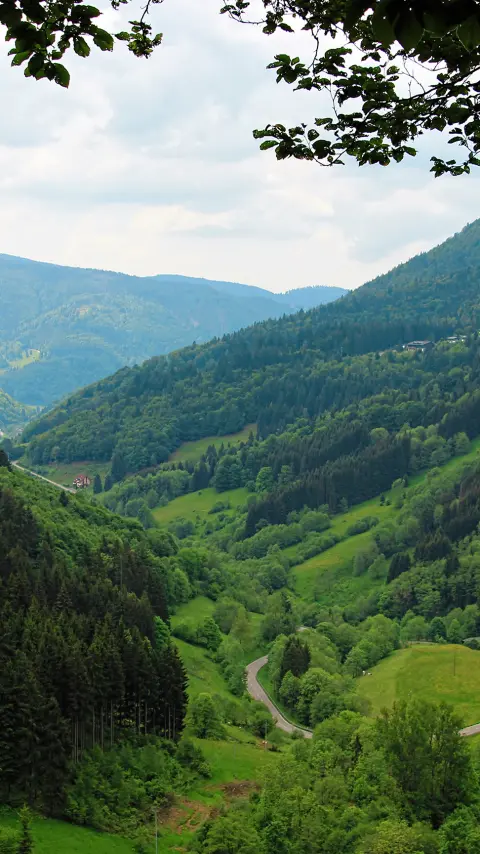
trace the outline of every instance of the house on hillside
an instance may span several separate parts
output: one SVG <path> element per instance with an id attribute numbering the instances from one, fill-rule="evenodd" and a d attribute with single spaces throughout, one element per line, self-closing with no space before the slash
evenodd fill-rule
<path id="1" fill-rule="evenodd" d="M 80 474 L 75 478 L 73 482 L 73 486 L 77 489 L 81 488 L 82 489 L 91 486 L 91 479 L 86 475 Z"/>
<path id="2" fill-rule="evenodd" d="M 404 349 L 411 351 L 416 351 L 425 352 L 433 349 L 434 345 L 433 341 L 425 340 L 416 340 L 408 343 L 404 345 Z"/>
<path id="3" fill-rule="evenodd" d="M 464 335 L 455 335 L 446 338 L 447 343 L 452 344 L 458 343 L 467 341 L 466 340 L 466 336 Z"/>

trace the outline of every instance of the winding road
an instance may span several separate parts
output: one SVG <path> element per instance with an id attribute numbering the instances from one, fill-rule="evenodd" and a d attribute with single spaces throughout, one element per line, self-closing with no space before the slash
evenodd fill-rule
<path id="1" fill-rule="evenodd" d="M 302 728 L 293 724 L 286 719 L 261 685 L 258 680 L 258 672 L 268 661 L 268 656 L 265 655 L 252 662 L 246 667 L 247 675 L 247 688 L 248 692 L 253 699 L 264 704 L 271 714 L 276 726 L 287 733 L 299 732 L 307 738 L 312 738 L 313 732 L 306 728 Z M 468 737 L 480 734 L 480 723 L 478 723 L 464 728 L 459 731 L 460 736 Z"/>
<path id="2" fill-rule="evenodd" d="M 307 738 L 312 738 L 313 734 L 311 730 L 298 727 L 291 723 L 285 718 L 260 684 L 258 680 L 258 672 L 268 661 L 268 656 L 265 655 L 249 664 L 246 669 L 247 673 L 247 690 L 252 698 L 264 704 L 270 712 L 274 720 L 277 727 L 288 733 L 297 732 L 301 733 Z"/>

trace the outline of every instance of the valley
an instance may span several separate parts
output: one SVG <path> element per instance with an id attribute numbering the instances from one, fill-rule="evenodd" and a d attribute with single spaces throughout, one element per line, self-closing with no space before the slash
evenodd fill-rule
<path id="1" fill-rule="evenodd" d="M 0 429 L 14 429 L 18 423 L 25 424 L 34 413 L 29 407 L 48 407 L 81 388 L 127 365 L 136 365 L 151 357 L 179 349 L 196 341 L 200 343 L 270 317 L 276 317 L 337 299 L 346 293 L 346 289 L 325 286 L 309 287 L 281 294 L 236 283 L 181 276 L 158 275 L 149 277 L 136 277 L 108 271 L 66 267 L 0 254 L 3 308 L 0 320 Z M 10 406 L 5 405 L 1 395 L 8 395 L 23 412 L 23 422 L 13 418 Z"/>
<path id="2" fill-rule="evenodd" d="M 462 727 L 479 722 L 480 620 L 480 341 L 477 329 L 479 222 L 445 244 L 328 306 L 258 323 L 246 329 L 126 368 L 73 395 L 30 424 L 0 450 L 0 698 L 14 692 L 21 702 L 0 705 L 0 798 L 7 808 L 0 819 L 0 843 L 24 802 L 30 804 L 36 851 L 58 838 L 65 851 L 153 853 L 156 818 L 159 852 L 190 851 L 196 854 L 391 854 L 393 841 L 406 839 L 398 854 L 459 854 L 447 842 L 460 819 L 467 841 L 476 820 L 478 752 L 476 740 L 459 737 Z M 75 477 L 88 476 L 90 485 L 71 494 L 23 473 L 21 465 L 70 488 Z M 431 337 L 436 346 L 404 349 L 404 342 Z M 284 729 L 275 726 L 275 708 L 285 717 Z M 8 737 L 15 731 L 25 732 L 25 741 Z M 268 710 L 261 687 L 274 705 Z"/>

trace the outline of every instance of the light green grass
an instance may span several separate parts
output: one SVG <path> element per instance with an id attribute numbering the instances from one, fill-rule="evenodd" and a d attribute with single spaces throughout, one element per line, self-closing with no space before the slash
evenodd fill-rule
<path id="1" fill-rule="evenodd" d="M 9 368 L 0 369 L 0 374 L 3 374 L 12 369 L 19 370 L 39 360 L 41 355 L 40 350 L 34 349 L 27 349 L 22 351 L 21 355 L 16 358 L 8 360 Z"/>
<path id="2" fill-rule="evenodd" d="M 197 462 L 207 450 L 209 446 L 213 446 L 218 449 L 223 443 L 226 446 L 230 445 L 233 446 L 248 440 L 250 432 L 256 433 L 256 424 L 250 424 L 237 433 L 220 436 L 212 436 L 189 442 L 183 443 L 169 458 L 170 462 Z"/>
<path id="3" fill-rule="evenodd" d="M 267 750 L 258 742 L 254 744 L 228 741 L 196 740 L 197 745 L 201 748 L 211 767 L 212 775 L 210 783 L 216 785 L 235 780 L 261 781 L 264 771 L 270 767 L 277 759 L 278 755 Z"/>
<path id="4" fill-rule="evenodd" d="M 179 651 L 188 676 L 188 694 L 191 699 L 201 693 L 209 693 L 235 702 L 235 698 L 229 690 L 217 664 L 211 659 L 204 648 L 198 647 L 174 637 L 175 643 Z"/>
<path id="5" fill-rule="evenodd" d="M 231 509 L 223 512 L 227 514 L 233 514 L 237 507 L 245 504 L 249 494 L 245 487 L 220 493 L 211 487 L 206 489 L 180 496 L 164 506 L 158 507 L 152 511 L 156 522 L 162 524 L 168 524 L 174 520 L 180 518 L 190 519 L 196 522 L 205 521 L 210 510 L 219 502 L 230 502 Z"/>
<path id="6" fill-rule="evenodd" d="M 333 533 L 345 539 L 328 550 L 294 567 L 292 573 L 296 595 L 309 602 L 315 601 L 327 605 L 337 604 L 343 607 L 357 598 L 382 586 L 384 582 L 372 579 L 368 573 L 355 578 L 352 573 L 352 565 L 356 552 L 369 543 L 372 536 L 371 531 L 351 537 L 345 537 L 349 527 L 366 516 L 376 516 L 381 523 L 395 518 L 399 511 L 393 504 L 380 504 L 380 498 L 376 497 L 353 507 L 345 514 L 339 514 L 333 518 L 331 527 L 326 533 Z M 441 475 L 450 474 L 460 470 L 463 466 L 480 459 L 480 438 L 473 442 L 469 454 L 453 458 L 441 468 Z M 406 491 L 410 491 L 426 479 L 428 472 L 423 472 L 412 478 Z M 392 491 L 385 492 L 385 498 L 392 500 Z M 295 547 L 290 547 L 285 553 L 293 552 Z"/>
<path id="7" fill-rule="evenodd" d="M 133 844 L 128 840 L 114 835 L 99 833 L 90 829 L 78 827 L 65 822 L 40 818 L 35 818 L 32 823 L 32 833 L 35 854 L 133 854 Z M 14 810 L 0 810 L 0 827 L 20 827 L 18 816 Z"/>
<path id="8" fill-rule="evenodd" d="M 55 482 L 65 486 L 72 487 L 75 477 L 81 474 L 89 476 L 91 480 L 91 486 L 82 491 L 89 493 L 93 493 L 93 480 L 96 473 L 100 475 L 103 483 L 106 475 L 110 469 L 110 463 L 102 462 L 80 461 L 69 463 L 63 463 L 53 464 L 46 466 L 32 466 L 27 462 L 20 461 L 26 468 L 30 468 Z"/>
<path id="9" fill-rule="evenodd" d="M 195 625 L 199 624 L 204 621 L 207 617 L 211 617 L 215 608 L 215 602 L 204 596 L 198 596 L 186 603 L 181 605 L 177 608 L 175 613 L 171 618 L 171 623 L 173 628 L 180 622 L 188 621 Z"/>
<path id="10" fill-rule="evenodd" d="M 371 715 L 378 715 L 382 708 L 390 708 L 396 700 L 407 700 L 411 698 L 417 698 L 435 702 L 445 701 L 451 704 L 459 714 L 466 725 L 480 722 L 480 652 L 458 645 L 414 644 L 406 648 L 395 652 L 372 669 L 372 676 L 361 676 L 357 681 L 358 692 L 372 703 Z"/>

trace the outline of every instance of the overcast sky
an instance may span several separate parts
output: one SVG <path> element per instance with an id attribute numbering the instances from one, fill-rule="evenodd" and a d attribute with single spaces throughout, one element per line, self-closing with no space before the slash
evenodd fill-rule
<path id="1" fill-rule="evenodd" d="M 20 70 L 11 68 L 3 46 L 1 55 L 3 87 L 0 96 L 0 252 L 63 264 L 110 269 L 138 274 L 176 273 L 244 282 L 277 290 L 315 284 L 355 287 L 413 255 L 436 244 L 479 216 L 479 176 L 435 179 L 429 175 L 428 152 L 404 166 L 324 169 L 311 164 L 276 161 L 271 152 L 260 153 L 250 131 L 271 121 L 295 122 L 315 117 L 316 95 L 292 93 L 288 87 L 276 85 L 274 74 L 264 69 L 275 53 L 290 47 L 289 36 L 269 38 L 218 15 L 220 0 L 169 0 L 154 9 L 154 19 L 165 36 L 164 44 L 149 61 L 135 59 L 120 43 L 112 55 L 97 52 L 89 60 L 71 59 L 72 82 L 68 92 L 50 83 L 25 80 Z"/>

